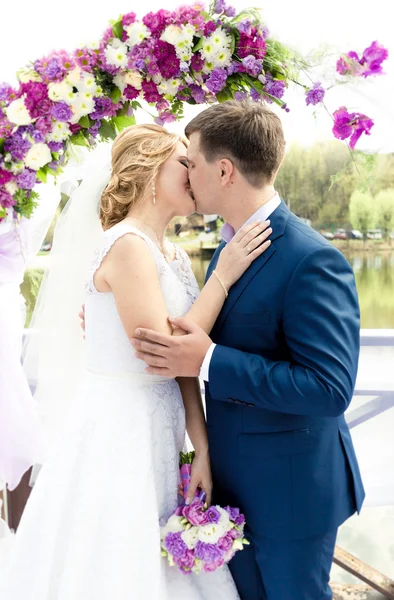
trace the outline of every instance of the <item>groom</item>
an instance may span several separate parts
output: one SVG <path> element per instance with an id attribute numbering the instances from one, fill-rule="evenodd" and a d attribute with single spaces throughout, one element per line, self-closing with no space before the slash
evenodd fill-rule
<path id="1" fill-rule="evenodd" d="M 359 351 L 359 307 L 352 269 L 340 252 L 292 213 L 274 190 L 274 181 L 284 155 L 285 144 L 280 119 L 260 104 L 230 101 L 215 105 L 202 112 L 187 125 L 190 181 L 199 213 L 219 213 L 226 221 L 222 234 L 224 241 L 215 253 L 207 273 L 209 278 L 225 245 L 245 222 L 270 218 L 273 231 L 269 249 L 255 261 L 231 290 L 210 336 L 187 319 L 176 319 L 177 324 L 189 333 L 185 336 L 166 336 L 147 330 L 141 330 L 138 352 L 151 367 L 148 372 L 170 376 L 200 376 L 205 380 L 207 420 L 215 502 L 239 507 L 246 516 L 250 546 L 235 555 L 230 567 L 242 600 L 327 600 L 333 597 L 328 584 L 338 526 L 362 506 L 364 491 L 348 427 L 343 416 L 351 400 L 355 383 Z"/>

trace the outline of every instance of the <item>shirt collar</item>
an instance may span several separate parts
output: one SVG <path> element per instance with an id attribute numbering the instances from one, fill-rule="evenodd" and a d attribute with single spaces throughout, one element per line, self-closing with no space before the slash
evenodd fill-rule
<path id="1" fill-rule="evenodd" d="M 274 211 L 280 205 L 281 201 L 278 193 L 275 193 L 274 197 L 271 199 L 261 207 L 244 223 L 243 227 L 255 221 L 259 220 L 262 222 L 268 219 L 268 218 Z M 227 243 L 231 241 L 235 234 L 235 230 L 229 223 L 225 223 L 221 229 L 220 233 L 224 241 Z"/>

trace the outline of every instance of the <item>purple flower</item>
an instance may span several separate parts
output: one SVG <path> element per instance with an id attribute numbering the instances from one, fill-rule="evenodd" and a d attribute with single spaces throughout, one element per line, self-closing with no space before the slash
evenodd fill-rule
<path id="1" fill-rule="evenodd" d="M 195 84 L 191 84 L 189 87 L 191 94 L 191 95 L 196 102 L 197 104 L 201 104 L 205 103 L 206 95 L 203 89 L 199 86 Z"/>
<path id="2" fill-rule="evenodd" d="M 284 94 L 286 87 L 286 83 L 281 80 L 274 80 L 271 76 L 267 74 L 267 80 L 263 90 L 265 92 L 271 96 L 278 98 L 282 98 Z M 266 100 L 271 103 L 272 101 L 267 96 Z"/>
<path id="3" fill-rule="evenodd" d="M 73 114 L 73 113 L 69 105 L 64 102 L 57 102 L 53 105 L 51 113 L 54 118 L 59 121 L 64 122 L 68 122 L 71 118 Z"/>
<path id="4" fill-rule="evenodd" d="M 8 103 L 13 99 L 14 99 L 16 94 L 12 87 L 9 84 L 5 83 L 1 83 L 0 86 L 0 101 L 4 101 Z"/>
<path id="5" fill-rule="evenodd" d="M 219 549 L 223 552 L 226 552 L 231 549 L 233 545 L 233 541 L 234 541 L 230 533 L 227 533 L 227 534 L 218 540 L 218 545 Z"/>
<path id="6" fill-rule="evenodd" d="M 116 113 L 115 105 L 109 97 L 101 96 L 94 99 L 95 101 L 95 110 L 89 116 L 94 120 L 100 120 L 104 117 L 110 116 L 114 116 Z"/>
<path id="7" fill-rule="evenodd" d="M 123 15 L 122 19 L 122 23 L 123 27 L 125 27 L 135 22 L 136 18 L 136 14 L 133 12 L 131 12 L 124 15 Z"/>
<path id="8" fill-rule="evenodd" d="M 197 502 L 183 508 L 183 515 L 192 525 L 197 526 L 203 525 L 207 523 L 207 515 L 202 504 Z"/>
<path id="9" fill-rule="evenodd" d="M 175 121 L 175 116 L 168 111 L 164 111 L 166 112 L 162 112 L 159 116 L 154 119 L 155 123 L 162 126 L 166 123 L 170 123 Z"/>
<path id="10" fill-rule="evenodd" d="M 145 25 L 152 33 L 155 37 L 160 37 L 166 26 L 170 23 L 171 19 L 171 12 L 165 9 L 161 9 L 156 13 L 151 12 L 146 15 L 142 20 Z"/>
<path id="11" fill-rule="evenodd" d="M 203 569 L 207 572 L 212 572 L 223 566 L 224 562 L 224 558 L 221 558 L 211 563 L 205 563 Z"/>
<path id="12" fill-rule="evenodd" d="M 261 102 L 262 100 L 262 96 L 256 89 L 252 88 L 251 87 L 250 94 L 251 99 L 255 102 Z M 267 101 L 269 101 L 268 98 Z"/>
<path id="13" fill-rule="evenodd" d="M 207 522 L 210 523 L 217 523 L 220 521 L 221 515 L 216 506 L 210 506 L 206 512 Z"/>
<path id="14" fill-rule="evenodd" d="M 155 57 L 160 71 L 161 75 L 167 79 L 170 79 L 179 75 L 180 69 L 180 60 L 177 58 L 175 48 L 173 45 L 167 42 L 159 40 L 157 41 L 153 51 Z"/>
<path id="15" fill-rule="evenodd" d="M 253 27 L 250 34 L 240 33 L 240 38 L 238 46 L 238 56 L 243 59 L 249 55 L 253 55 L 256 58 L 263 59 L 266 53 L 266 43 L 262 34 L 262 32 L 260 32 L 254 27 Z"/>
<path id="16" fill-rule="evenodd" d="M 130 85 L 127 85 L 123 93 L 125 97 L 129 100 L 132 100 L 138 97 L 140 92 L 137 89 Z"/>
<path id="17" fill-rule="evenodd" d="M 215 68 L 212 72 L 211 76 L 206 82 L 207 87 L 212 93 L 216 94 L 221 91 L 226 84 L 227 78 L 227 73 L 225 69 L 221 68 Z"/>
<path id="18" fill-rule="evenodd" d="M 214 13 L 219 14 L 220 14 L 223 12 L 224 12 L 226 5 L 225 0 L 216 0 L 214 11 Z"/>
<path id="19" fill-rule="evenodd" d="M 174 558 L 176 563 L 181 569 L 184 573 L 190 573 L 192 568 L 193 568 L 195 561 L 194 555 L 193 551 L 188 549 L 184 555 L 178 558 Z"/>
<path id="20" fill-rule="evenodd" d="M 213 563 L 218 560 L 222 558 L 223 554 L 219 547 L 215 544 L 209 544 L 198 541 L 195 550 L 195 557 L 207 563 Z"/>
<path id="21" fill-rule="evenodd" d="M 25 169 L 17 176 L 16 181 L 19 187 L 23 189 L 33 189 L 34 186 L 36 182 L 36 172 L 30 169 Z"/>
<path id="22" fill-rule="evenodd" d="M 353 150 L 357 142 L 363 133 L 370 136 L 370 131 L 374 124 L 374 122 L 368 117 L 360 113 L 349 113 L 344 106 L 334 112 L 334 121 L 333 132 L 335 137 L 343 140 L 350 137 L 349 144 L 350 148 Z"/>
<path id="23" fill-rule="evenodd" d="M 252 26 L 251 22 L 248 18 L 237 23 L 236 26 L 239 32 L 242 33 L 246 34 L 247 36 L 251 36 Z"/>
<path id="24" fill-rule="evenodd" d="M 30 142 L 17 132 L 6 140 L 4 147 L 6 153 L 9 152 L 16 161 L 22 161 L 31 147 L 32 145 Z"/>
<path id="25" fill-rule="evenodd" d="M 9 208 L 12 206 L 16 205 L 16 202 L 12 196 L 4 189 L 0 189 L 0 206 L 4 207 L 5 208 Z"/>
<path id="26" fill-rule="evenodd" d="M 31 118 L 37 118 L 50 113 L 53 104 L 48 97 L 48 89 L 45 83 L 29 81 L 29 82 L 21 84 L 21 93 L 26 95 L 24 102 L 30 114 Z"/>
<path id="27" fill-rule="evenodd" d="M 54 81 L 62 75 L 62 69 L 57 58 L 53 58 L 48 61 L 47 66 L 43 69 L 43 73 L 50 81 Z"/>
<path id="28" fill-rule="evenodd" d="M 0 169 L 0 185 L 4 185 L 13 179 L 13 174 L 9 171 L 4 169 Z"/>
<path id="29" fill-rule="evenodd" d="M 156 84 L 152 81 L 142 81 L 142 88 L 145 100 L 149 103 L 152 102 L 158 102 L 162 97 L 158 91 Z"/>
<path id="30" fill-rule="evenodd" d="M 169 533 L 166 537 L 164 541 L 165 542 L 165 546 L 169 553 L 176 558 L 180 558 L 186 555 L 187 551 L 187 546 L 183 541 L 181 537 L 181 533 L 179 532 L 177 533 Z"/>
<path id="31" fill-rule="evenodd" d="M 388 58 L 388 50 L 382 46 L 378 44 L 375 40 L 369 47 L 365 49 L 360 63 L 366 66 L 366 68 L 362 76 L 366 77 L 370 75 L 378 75 L 383 73 L 382 66 L 381 67 L 382 62 Z"/>
<path id="32" fill-rule="evenodd" d="M 204 27 L 204 35 L 207 37 L 216 30 L 216 26 L 214 22 L 211 20 L 206 23 Z"/>
<path id="33" fill-rule="evenodd" d="M 31 134 L 33 139 L 35 143 L 43 143 L 45 142 L 45 138 L 44 134 L 40 131 L 36 129 Z"/>
<path id="34" fill-rule="evenodd" d="M 257 59 L 252 55 L 248 55 L 247 57 L 243 58 L 242 63 L 242 64 L 246 69 L 248 73 L 255 77 L 259 77 L 257 76 L 261 73 L 263 66 L 263 62 L 261 59 Z"/>
<path id="35" fill-rule="evenodd" d="M 224 14 L 228 17 L 234 17 L 237 13 L 236 9 L 234 7 L 228 6 L 225 9 Z"/>
<path id="36" fill-rule="evenodd" d="M 227 506 L 223 509 L 229 514 L 230 520 L 234 522 L 237 525 L 242 525 L 245 521 L 244 515 L 241 513 L 239 508 L 233 508 L 229 506 Z"/>
<path id="37" fill-rule="evenodd" d="M 64 147 L 62 142 L 56 142 L 52 141 L 47 144 L 51 151 L 52 152 L 58 153 Z"/>
<path id="38" fill-rule="evenodd" d="M 201 56 L 202 55 L 198 52 L 197 52 L 192 56 L 190 65 L 193 70 L 197 72 L 202 70 L 202 69 L 204 65 L 204 61 Z"/>
<path id="39" fill-rule="evenodd" d="M 307 94 L 306 95 L 306 104 L 308 105 L 310 104 L 315 105 L 323 101 L 323 99 L 325 95 L 325 91 L 320 82 L 316 82 L 312 88 L 308 90 Z"/>
<path id="40" fill-rule="evenodd" d="M 49 116 L 45 116 L 43 117 L 39 117 L 35 123 L 35 125 L 36 129 L 40 131 L 41 133 L 45 135 L 49 133 L 52 129 L 52 122 L 50 117 Z"/>
<path id="41" fill-rule="evenodd" d="M 237 91 L 236 93 L 235 91 L 234 98 L 235 100 L 240 101 L 246 100 L 248 96 L 247 95 L 245 92 Z"/>
<path id="42" fill-rule="evenodd" d="M 11 123 L 5 118 L 1 119 L 0 120 L 0 137 L 3 138 L 7 138 L 11 136 L 14 128 L 14 125 Z"/>

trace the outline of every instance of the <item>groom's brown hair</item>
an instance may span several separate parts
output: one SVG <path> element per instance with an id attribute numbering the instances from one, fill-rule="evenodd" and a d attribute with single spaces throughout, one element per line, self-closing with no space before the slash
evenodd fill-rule
<path id="1" fill-rule="evenodd" d="M 212 162 L 218 158 L 225 157 L 231 160 L 249 183 L 256 188 L 260 188 L 265 184 L 273 182 L 284 156 L 285 146 L 284 135 L 280 118 L 273 112 L 261 104 L 250 101 L 239 101 L 231 100 L 220 104 L 216 104 L 203 111 L 188 123 L 185 129 L 185 133 L 188 138 L 194 133 L 200 133 L 200 148 L 207 162 Z"/>

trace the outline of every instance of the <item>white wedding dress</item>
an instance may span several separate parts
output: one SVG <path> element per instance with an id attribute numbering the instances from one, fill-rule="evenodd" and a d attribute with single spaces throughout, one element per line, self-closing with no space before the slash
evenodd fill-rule
<path id="1" fill-rule="evenodd" d="M 213 573 L 184 575 L 170 566 L 160 554 L 159 529 L 177 506 L 177 488 L 179 480 L 178 457 L 185 440 L 185 414 L 179 387 L 176 380 L 145 374 L 145 364 L 137 358 L 121 323 L 112 293 L 98 293 L 93 282 L 94 274 L 112 245 L 124 234 L 133 233 L 143 238 L 154 256 L 163 295 L 170 315 L 179 317 L 187 312 L 199 293 L 189 259 L 183 250 L 176 248 L 176 259 L 168 264 L 156 245 L 143 232 L 124 224 L 118 224 L 105 232 L 92 264 L 88 282 L 85 313 L 86 323 L 86 368 L 71 406 L 68 424 L 54 454 L 43 464 L 14 540 L 9 568 L 0 589 L 0 600 L 234 600 L 239 597 L 227 566 Z"/>

